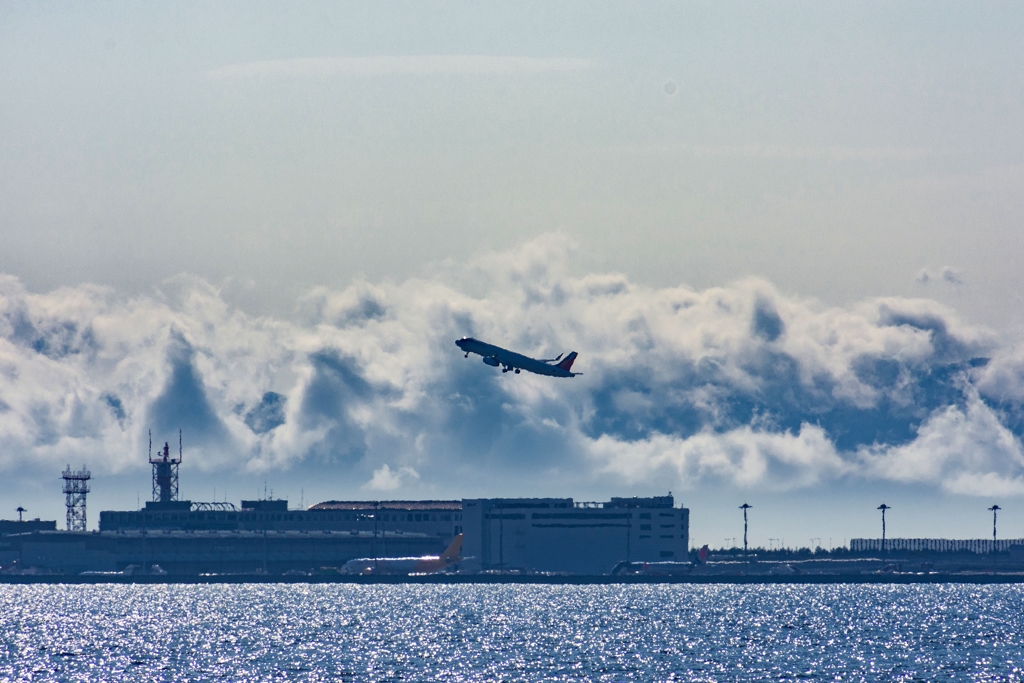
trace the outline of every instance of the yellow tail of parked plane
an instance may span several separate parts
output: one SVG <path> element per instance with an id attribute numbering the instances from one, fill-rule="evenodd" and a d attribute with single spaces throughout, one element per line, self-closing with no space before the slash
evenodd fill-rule
<path id="1" fill-rule="evenodd" d="M 458 534 L 443 553 L 439 556 L 426 556 L 415 558 L 362 558 L 351 560 L 342 567 L 342 572 L 348 574 L 376 574 L 401 575 L 434 573 L 445 569 L 461 561 L 461 548 L 463 541 L 463 534 Z"/>

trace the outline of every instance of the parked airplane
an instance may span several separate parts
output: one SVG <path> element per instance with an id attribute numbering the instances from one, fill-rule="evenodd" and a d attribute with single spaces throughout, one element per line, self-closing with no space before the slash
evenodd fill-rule
<path id="1" fill-rule="evenodd" d="M 571 372 L 572 365 L 578 354 L 574 351 L 560 361 L 562 354 L 553 359 L 535 359 L 465 336 L 454 343 L 464 352 L 467 358 L 471 352 L 482 356 L 484 363 L 493 367 L 502 367 L 503 372 L 513 371 L 518 375 L 521 369 L 537 374 L 556 377 L 573 377 L 584 373 Z"/>
<path id="2" fill-rule="evenodd" d="M 348 574 L 401 575 L 434 573 L 445 569 L 463 560 L 460 554 L 463 538 L 463 534 L 458 534 L 444 552 L 439 556 L 431 556 L 403 558 L 361 558 L 348 561 L 342 566 L 342 573 Z"/>

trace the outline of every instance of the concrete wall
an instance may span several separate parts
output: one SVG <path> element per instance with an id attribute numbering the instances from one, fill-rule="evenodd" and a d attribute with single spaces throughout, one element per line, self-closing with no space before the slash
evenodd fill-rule
<path id="1" fill-rule="evenodd" d="M 371 533 L 301 532 L 189 531 L 168 530 L 152 532 L 104 532 L 100 533 L 60 532 L 37 533 L 5 537 L 6 555 L 17 553 L 19 570 L 34 568 L 42 572 L 76 574 L 86 571 L 120 571 L 130 565 L 149 566 L 156 564 L 171 574 L 248 573 L 263 571 L 276 575 L 289 570 L 309 571 L 332 567 L 339 568 L 350 559 L 378 556 L 420 556 L 439 553 L 443 547 L 439 538 L 420 534 L 382 534 L 375 539 Z"/>

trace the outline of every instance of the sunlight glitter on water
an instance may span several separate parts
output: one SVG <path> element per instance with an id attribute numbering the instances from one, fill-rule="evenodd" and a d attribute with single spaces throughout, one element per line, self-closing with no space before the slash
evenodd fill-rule
<path id="1" fill-rule="evenodd" d="M 896 681 L 930 680 L 1015 681 L 1024 679 L 1024 588 L 1013 586 L 753 586 L 291 585 L 66 585 L 0 586 L 0 681 L 136 681 L 494 681 L 759 681 L 763 680 Z"/>

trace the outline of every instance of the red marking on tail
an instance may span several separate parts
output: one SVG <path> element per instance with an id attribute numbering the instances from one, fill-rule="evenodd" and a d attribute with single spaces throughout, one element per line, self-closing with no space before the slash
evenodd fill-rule
<path id="1" fill-rule="evenodd" d="M 558 367 L 566 371 L 570 371 L 574 361 L 578 355 L 575 351 L 570 353 L 567 357 L 557 364 L 557 368 Z"/>

